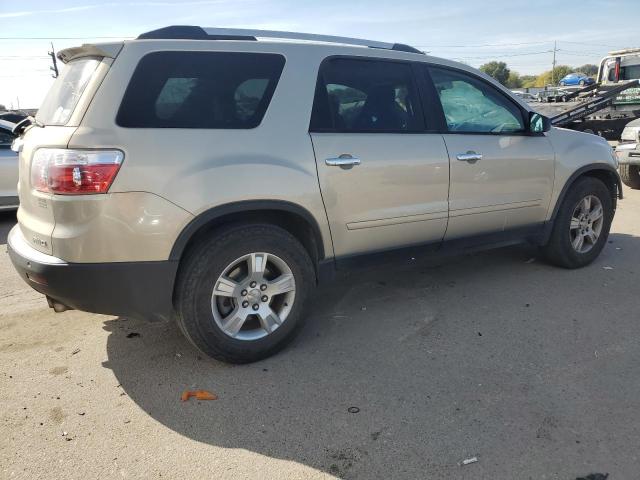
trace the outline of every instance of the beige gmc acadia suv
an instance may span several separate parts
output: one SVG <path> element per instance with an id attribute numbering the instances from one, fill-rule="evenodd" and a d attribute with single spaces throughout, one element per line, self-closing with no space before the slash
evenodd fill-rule
<path id="1" fill-rule="evenodd" d="M 364 261 L 413 252 L 463 251 L 527 241 L 540 246 L 551 262 L 570 269 L 590 264 L 604 247 L 621 189 L 613 150 L 598 136 L 559 129 L 492 79 L 467 65 L 430 57 L 407 45 L 285 32 L 235 30 L 177 26 L 145 33 L 133 41 L 85 45 L 58 53 L 66 66 L 35 116 L 16 126 L 20 166 L 18 225 L 10 233 L 7 246 L 16 269 L 30 286 L 44 294 L 55 311 L 69 309 L 151 319 L 175 319 L 186 337 L 205 354 L 228 362 L 251 362 L 282 349 L 305 320 L 305 305 L 321 280 Z"/>

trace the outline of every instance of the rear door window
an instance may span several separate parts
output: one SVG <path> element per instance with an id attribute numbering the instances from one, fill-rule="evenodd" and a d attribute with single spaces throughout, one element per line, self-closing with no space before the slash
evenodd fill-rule
<path id="1" fill-rule="evenodd" d="M 326 61 L 322 64 L 317 86 L 311 123 L 311 130 L 321 132 L 328 131 L 350 133 L 403 133 L 424 131 L 425 127 L 411 65 L 407 63 L 378 60 L 368 60 L 337 58 Z"/>
<path id="2" fill-rule="evenodd" d="M 210 52 L 156 52 L 147 55 L 140 61 L 127 88 L 117 116 L 117 124 L 123 127 L 138 128 L 190 128 L 213 129 L 246 129 L 258 127 L 264 117 L 283 69 L 285 61 L 283 56 L 274 54 Z"/>
<path id="3" fill-rule="evenodd" d="M 66 125 L 68 122 L 80 98 L 93 74 L 100 63 L 100 59 L 90 58 L 82 58 L 71 62 L 64 67 L 46 96 L 36 115 L 37 120 L 44 125 Z"/>

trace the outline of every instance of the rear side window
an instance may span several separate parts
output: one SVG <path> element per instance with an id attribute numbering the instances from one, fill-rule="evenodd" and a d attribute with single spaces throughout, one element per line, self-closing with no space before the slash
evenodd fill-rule
<path id="1" fill-rule="evenodd" d="M 37 120 L 44 125 L 66 125 L 70 118 L 82 94 L 100 62 L 100 60 L 92 58 L 82 58 L 84 59 L 74 60 L 64 67 L 46 96 L 36 115 Z"/>
<path id="2" fill-rule="evenodd" d="M 419 99 L 410 64 L 377 60 L 366 60 L 337 58 L 326 61 L 322 64 L 319 75 L 310 127 L 312 131 L 328 131 L 350 133 L 372 132 L 385 133 L 400 133 L 424 131 L 425 126 L 419 104 Z"/>
<path id="3" fill-rule="evenodd" d="M 118 126 L 134 128 L 189 128 L 212 129 L 247 129 L 257 127 L 263 119 L 274 92 L 286 60 L 281 55 L 271 54 L 213 52 L 154 52 L 143 57 L 137 67 L 127 88 L 116 119 Z"/>

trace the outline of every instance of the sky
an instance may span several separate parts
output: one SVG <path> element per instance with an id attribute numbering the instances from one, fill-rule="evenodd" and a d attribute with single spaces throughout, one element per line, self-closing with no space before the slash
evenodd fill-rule
<path id="1" fill-rule="evenodd" d="M 625 21 L 625 14 L 637 19 L 638 0 L 583 0 L 576 2 L 561 0 L 518 1 L 468 0 L 431 1 L 397 0 L 393 1 L 335 0 L 184 0 L 82 1 L 60 0 L 18 1 L 0 0 L 0 104 L 15 108 L 37 108 L 53 81 L 49 68 L 52 62 L 47 55 L 52 43 L 56 50 L 85 43 L 133 38 L 143 32 L 170 25 L 199 25 L 205 27 L 227 27 L 284 30 L 354 37 L 409 44 L 436 56 L 462 61 L 476 67 L 491 60 L 505 61 L 511 69 L 523 74 L 535 74 L 551 68 L 554 45 L 557 41 L 557 63 L 576 66 L 598 62 L 609 50 L 640 46 L 640 36 L 636 21 Z"/>

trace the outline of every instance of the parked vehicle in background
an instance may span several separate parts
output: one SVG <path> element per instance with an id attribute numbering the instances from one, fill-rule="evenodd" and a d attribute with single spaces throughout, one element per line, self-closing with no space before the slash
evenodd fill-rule
<path id="1" fill-rule="evenodd" d="M 540 97 L 538 95 L 531 93 L 523 91 L 517 90 L 511 90 L 512 93 L 521 99 L 528 103 L 531 102 L 536 102 L 540 101 Z"/>
<path id="2" fill-rule="evenodd" d="M 546 95 L 543 100 L 556 102 L 576 100 L 573 106 L 555 114 L 545 110 L 551 117 L 553 125 L 599 135 L 610 140 L 619 140 L 625 125 L 631 121 L 640 117 L 640 48 L 616 51 L 612 52 L 601 61 L 596 84 L 579 87 L 562 87 L 559 92 Z"/>
<path id="3" fill-rule="evenodd" d="M 176 320 L 183 334 L 203 353 L 228 362 L 251 362 L 275 353 L 290 341 L 306 318 L 305 304 L 317 293 L 318 283 L 338 270 L 402 253 L 457 251 L 524 242 L 540 246 L 551 263 L 570 269 L 589 265 L 604 248 L 621 190 L 612 148 L 600 137 L 551 127 L 550 122 L 493 79 L 467 65 L 428 56 L 410 46 L 357 39 L 270 31 L 216 29 L 182 26 L 151 31 L 131 41 L 80 46 L 57 54 L 67 65 L 50 90 L 32 125 L 17 128 L 22 137 L 19 223 L 8 235 L 9 255 L 20 276 L 58 311 L 70 308 L 115 315 Z"/>
<path id="4" fill-rule="evenodd" d="M 30 114 L 26 112 L 21 110 L 12 110 L 10 111 L 0 111 L 0 120 L 7 121 L 16 124 L 25 119 Z M 33 113 L 35 114 L 35 110 Z"/>
<path id="5" fill-rule="evenodd" d="M 598 112 L 589 118 L 584 124 L 584 128 L 612 139 L 618 140 L 626 124 L 640 117 L 640 86 L 624 90 L 618 95 L 609 107 Z M 640 80 L 640 48 L 634 48 L 610 52 L 610 54 L 601 60 L 597 80 L 602 86 L 610 86 L 635 80 Z"/>
<path id="6" fill-rule="evenodd" d="M 616 148 L 616 153 L 619 164 L 620 177 L 625 184 L 631 188 L 636 189 L 640 189 L 640 119 L 630 122 L 625 128 L 621 137 L 621 141 Z"/>
<path id="7" fill-rule="evenodd" d="M 4 120 L 0 120 L 0 211 L 13 209 L 17 208 L 18 204 L 17 183 L 18 185 L 18 154 L 10 149 L 15 136 L 12 132 L 15 125 L 12 123 Z"/>
<path id="8" fill-rule="evenodd" d="M 591 85 L 595 83 L 594 79 L 585 75 L 581 73 L 569 73 L 559 81 L 559 86 L 584 86 Z"/>

